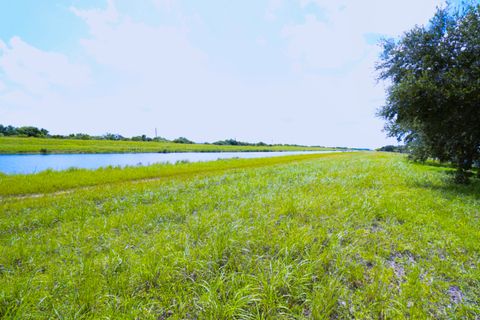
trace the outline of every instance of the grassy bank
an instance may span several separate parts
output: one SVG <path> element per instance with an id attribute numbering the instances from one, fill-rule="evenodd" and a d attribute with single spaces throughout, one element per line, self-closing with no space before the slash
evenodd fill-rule
<path id="1" fill-rule="evenodd" d="M 252 151 L 300 151 L 329 150 L 328 148 L 312 147 L 280 146 L 225 146 L 205 144 L 183 144 L 168 142 L 163 142 L 125 141 L 97 140 L 76 140 L 44 138 L 3 137 L 2 137 L 0 137 L 0 154 L 8 154 L 27 153 L 31 154 L 46 153 L 120 153 L 151 152 L 155 153 L 162 152 L 229 152 Z"/>
<path id="2" fill-rule="evenodd" d="M 341 153 L 333 154 L 307 154 L 267 158 L 245 159 L 230 159 L 207 162 L 170 164 L 157 164 L 148 166 L 114 167 L 109 167 L 93 170 L 73 168 L 65 171 L 58 171 L 48 170 L 35 174 L 0 175 L 0 197 L 15 195 L 23 195 L 56 192 L 82 187 L 119 183 L 149 179 L 162 179 L 176 177 L 190 177 L 200 175 L 212 174 L 235 169 L 255 168 L 312 159 L 316 159 L 324 157 L 341 156 Z"/>
<path id="3" fill-rule="evenodd" d="M 480 230 L 480 185 L 477 180 L 470 187 L 450 185 L 446 168 L 409 164 L 402 156 L 378 153 L 352 153 L 258 165 L 252 164 L 259 159 L 241 161 L 253 165 L 241 167 L 225 165 L 236 160 L 215 162 L 223 170 L 204 171 L 206 164 L 189 164 L 176 167 L 181 174 L 152 181 L 116 182 L 79 189 L 68 194 L 54 194 L 33 198 L 4 198 L 0 203 L 0 318 L 62 318 L 241 319 L 424 318 L 474 318 L 480 316 Z M 63 178 L 72 179 L 66 171 Z"/>

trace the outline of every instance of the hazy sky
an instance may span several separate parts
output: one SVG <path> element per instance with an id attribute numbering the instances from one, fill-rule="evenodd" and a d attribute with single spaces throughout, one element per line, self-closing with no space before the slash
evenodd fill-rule
<path id="1" fill-rule="evenodd" d="M 198 142 L 232 138 L 244 141 L 360 147 L 376 147 L 396 141 L 386 139 L 382 130 L 383 122 L 375 117 L 375 112 L 384 102 L 384 84 L 376 84 L 374 66 L 380 51 L 377 41 L 382 37 L 396 37 L 417 24 L 425 24 L 444 0 L 253 0 L 243 1 L 207 0 L 203 1 L 161 0 L 46 0 L 0 1 L 0 124 L 31 125 L 48 128 L 52 133 L 86 132 L 91 134 L 118 133 L 127 136 L 142 134 L 153 136 L 156 127 L 159 135 L 169 138 L 184 136 Z"/>

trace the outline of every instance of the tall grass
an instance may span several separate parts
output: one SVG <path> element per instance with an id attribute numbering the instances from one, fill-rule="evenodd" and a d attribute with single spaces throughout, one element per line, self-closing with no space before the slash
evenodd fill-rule
<path id="1" fill-rule="evenodd" d="M 336 157 L 342 154 L 307 154 L 267 158 L 247 159 L 230 159 L 196 163 L 180 162 L 176 164 L 158 164 L 147 166 L 109 167 L 93 170 L 73 168 L 65 171 L 60 171 L 48 170 L 33 174 L 0 175 L 0 196 L 19 195 L 23 195 L 37 193 L 46 193 L 82 187 L 115 183 L 122 183 L 127 181 L 147 179 L 155 179 L 173 177 L 190 177 L 196 175 L 210 174 L 232 169 L 251 168 L 326 157 Z"/>
<path id="2" fill-rule="evenodd" d="M 36 154 L 40 153 L 44 154 L 53 153 L 109 153 L 160 152 L 230 152 L 267 151 L 299 151 L 330 150 L 333 148 L 313 147 L 281 146 L 225 146 L 206 144 L 183 144 L 168 142 L 163 142 L 125 141 L 97 140 L 52 139 L 42 138 L 0 137 L 0 154 L 32 153 Z"/>
<path id="3" fill-rule="evenodd" d="M 480 317 L 480 233 L 479 229 L 480 185 L 477 181 L 470 187 L 452 187 L 446 178 L 447 168 L 408 164 L 402 156 L 366 153 L 342 155 L 257 167 L 219 171 L 214 174 L 131 183 L 102 185 L 69 193 L 35 198 L 5 198 L 0 204 L 0 318 L 135 319 L 320 319 L 471 318 Z"/>

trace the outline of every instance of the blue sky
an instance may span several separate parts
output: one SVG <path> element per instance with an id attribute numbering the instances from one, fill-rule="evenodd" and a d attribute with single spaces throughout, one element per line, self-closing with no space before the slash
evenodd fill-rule
<path id="1" fill-rule="evenodd" d="M 153 136 L 155 127 L 160 135 L 169 138 L 184 136 L 199 142 L 231 138 L 247 141 L 357 147 L 377 147 L 394 141 L 385 137 L 382 121 L 375 117 L 375 112 L 385 101 L 384 85 L 375 81 L 374 65 L 380 51 L 377 41 L 382 37 L 396 37 L 416 24 L 425 24 L 444 0 L 337 0 L 184 1 L 180 0 L 53 0 L 49 1 L 18 0 L 0 2 L 0 124 L 33 125 L 47 128 L 53 133 L 85 132 L 90 134 L 117 133 L 128 136 L 142 134 Z"/>

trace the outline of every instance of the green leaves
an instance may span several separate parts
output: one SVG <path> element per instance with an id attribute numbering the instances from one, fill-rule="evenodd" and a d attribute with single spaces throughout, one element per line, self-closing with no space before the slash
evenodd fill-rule
<path id="1" fill-rule="evenodd" d="M 378 115 L 386 120 L 385 128 L 388 134 L 409 144 L 415 155 L 420 155 L 421 160 L 430 157 L 453 162 L 458 168 L 457 181 L 464 181 L 468 171 L 474 162 L 480 160 L 480 80 L 480 6 L 470 6 L 460 13 L 453 13 L 447 9 L 439 9 L 427 27 L 416 27 L 404 34 L 400 41 L 388 40 L 383 43 L 384 51 L 377 66 L 380 79 L 392 81 L 388 91 L 386 105 L 379 110 Z"/>

